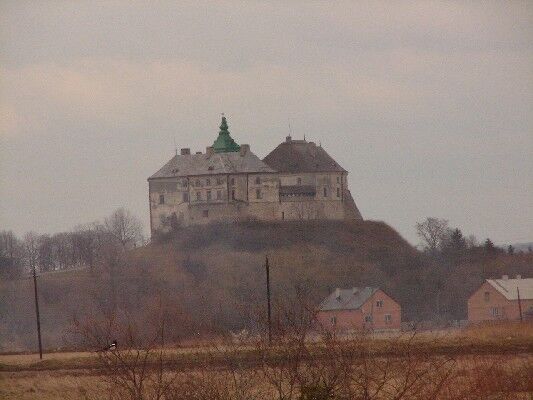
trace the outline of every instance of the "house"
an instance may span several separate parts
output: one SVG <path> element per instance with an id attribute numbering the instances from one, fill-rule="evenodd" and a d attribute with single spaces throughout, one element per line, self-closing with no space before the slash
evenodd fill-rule
<path id="1" fill-rule="evenodd" d="M 470 297 L 468 301 L 468 321 L 474 323 L 485 321 L 510 320 L 520 320 L 522 314 L 522 319 L 529 319 L 533 318 L 533 278 L 522 279 L 518 274 L 515 279 L 510 279 L 506 274 L 500 279 L 487 279 Z"/>
<path id="2" fill-rule="evenodd" d="M 317 319 L 322 328 L 329 330 L 343 331 L 356 330 L 399 330 L 401 323 L 401 307 L 396 301 L 379 288 L 367 287 L 359 288 L 355 287 L 348 289 L 340 289 L 338 288 L 321 302 L 318 308 Z"/>
<path id="3" fill-rule="evenodd" d="M 170 232 L 173 227 L 252 219 L 268 221 L 313 219 L 332 220 L 361 220 L 362 218 L 348 187 L 348 172 L 337 163 L 320 145 L 304 140 L 294 140 L 289 136 L 262 160 L 252 152 L 248 144 L 237 144 L 230 134 L 226 118 L 222 117 L 219 134 L 214 143 L 203 152 L 191 153 L 190 148 L 183 148 L 158 171 L 149 178 L 149 201 L 151 234 Z"/>

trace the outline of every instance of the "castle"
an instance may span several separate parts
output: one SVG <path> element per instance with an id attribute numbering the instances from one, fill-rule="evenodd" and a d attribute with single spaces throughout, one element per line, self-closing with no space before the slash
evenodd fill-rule
<path id="1" fill-rule="evenodd" d="M 294 140 L 289 136 L 262 160 L 257 157 L 246 144 L 239 145 L 231 138 L 226 119 L 223 115 L 218 137 L 205 153 L 199 152 L 192 155 L 189 148 L 184 148 L 148 179 L 151 234 L 170 231 L 173 227 L 208 223 L 214 221 L 236 221 L 245 219 L 276 220 L 326 219 L 332 220 L 363 219 L 348 189 L 347 172 L 320 146 L 305 140 Z"/>

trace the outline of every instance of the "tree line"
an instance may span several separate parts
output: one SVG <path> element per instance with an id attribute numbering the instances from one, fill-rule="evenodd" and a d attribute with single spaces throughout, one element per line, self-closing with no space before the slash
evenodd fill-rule
<path id="1" fill-rule="evenodd" d="M 93 267 L 100 261 L 104 248 L 112 245 L 126 250 L 144 244 L 142 224 L 138 218 L 124 208 L 118 208 L 102 222 L 97 221 L 89 224 L 76 226 L 72 231 L 51 234 L 39 234 L 35 232 L 28 232 L 20 238 L 11 231 L 0 231 L 0 278 L 16 279 L 35 269 L 40 272 L 48 272 L 81 267 Z"/>

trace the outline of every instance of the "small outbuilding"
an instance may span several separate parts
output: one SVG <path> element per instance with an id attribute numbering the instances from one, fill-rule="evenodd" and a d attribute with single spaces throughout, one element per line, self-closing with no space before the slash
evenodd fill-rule
<path id="1" fill-rule="evenodd" d="M 472 294 L 468 300 L 468 321 L 472 323 L 476 323 L 484 321 L 493 321 L 506 320 L 513 321 L 529 319 L 533 319 L 533 278 L 522 278 L 518 274 L 515 279 L 510 279 L 506 274 L 500 279 L 488 279 Z"/>
<path id="2" fill-rule="evenodd" d="M 378 288 L 368 287 L 359 288 L 356 287 L 348 289 L 342 289 L 338 288 L 321 302 L 318 308 L 317 319 L 322 328 L 339 331 L 360 330 L 399 330 L 401 323 L 401 307 L 394 299 Z"/>

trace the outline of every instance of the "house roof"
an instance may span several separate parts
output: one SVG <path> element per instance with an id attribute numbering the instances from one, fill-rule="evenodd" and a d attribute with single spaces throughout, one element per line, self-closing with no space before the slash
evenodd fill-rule
<path id="1" fill-rule="evenodd" d="M 158 171 L 148 179 L 179 177 L 195 175 L 210 175 L 234 173 L 266 173 L 275 172 L 250 151 L 248 151 L 214 153 L 177 155 L 170 160 Z"/>
<path id="2" fill-rule="evenodd" d="M 505 297 L 508 300 L 518 300 L 518 290 L 520 293 L 520 300 L 533 300 L 533 278 L 515 279 L 507 279 L 503 278 L 501 279 L 487 279 L 486 281 Z"/>
<path id="3" fill-rule="evenodd" d="M 359 288 L 344 289 L 338 289 L 338 288 L 322 301 L 318 308 L 321 311 L 346 310 L 355 310 L 360 308 L 373 294 L 379 290 L 378 288 L 368 287 Z"/>
<path id="4" fill-rule="evenodd" d="M 262 160 L 276 171 L 293 173 L 308 172 L 347 172 L 321 147 L 312 142 L 308 142 L 304 140 L 292 140 L 289 136 L 286 141 L 280 144 Z"/>

